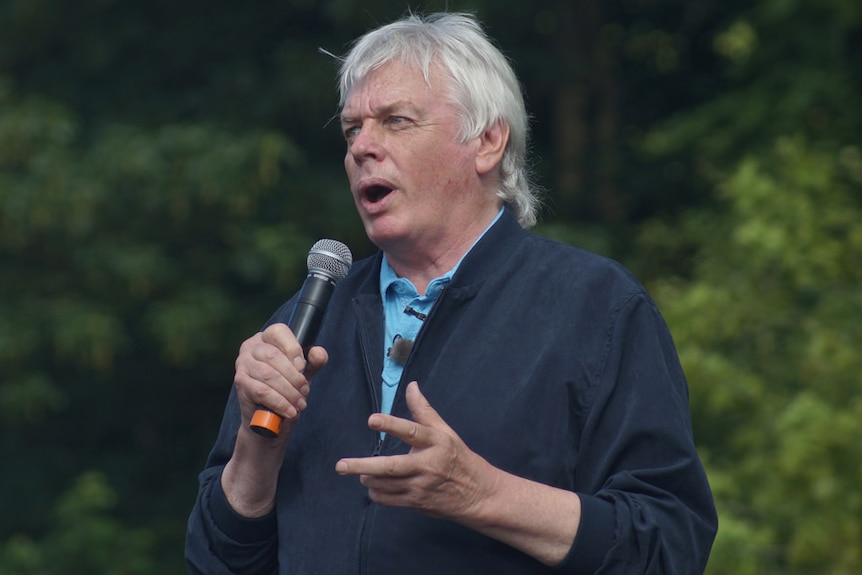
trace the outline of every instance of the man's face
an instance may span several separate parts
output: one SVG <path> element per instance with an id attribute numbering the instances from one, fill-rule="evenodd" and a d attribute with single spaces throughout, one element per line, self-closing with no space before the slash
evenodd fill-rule
<path id="1" fill-rule="evenodd" d="M 369 238 L 385 251 L 428 250 L 429 246 L 452 245 L 463 235 L 471 233 L 474 223 L 487 215 L 489 207 L 495 214 L 494 195 L 483 190 L 476 166 L 478 138 L 464 143 L 458 141 L 459 119 L 445 92 L 447 79 L 436 67 L 432 68 L 430 87 L 420 71 L 395 62 L 386 65 L 370 74 L 349 93 L 341 115 L 342 128 L 347 144 L 345 167 L 354 201 Z"/>

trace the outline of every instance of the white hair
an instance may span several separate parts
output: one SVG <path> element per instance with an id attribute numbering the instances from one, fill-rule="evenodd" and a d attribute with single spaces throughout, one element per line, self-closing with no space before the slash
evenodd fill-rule
<path id="1" fill-rule="evenodd" d="M 509 139 L 500 164 L 500 187 L 497 194 L 512 210 L 521 226 L 527 228 L 536 224 L 539 205 L 538 191 L 530 181 L 527 165 L 527 147 L 529 135 L 528 119 L 520 85 L 507 59 L 491 42 L 474 16 L 462 13 L 440 13 L 427 16 L 411 14 L 400 20 L 378 28 L 359 38 L 341 61 L 339 76 L 340 107 L 344 106 L 352 88 L 370 73 L 388 63 L 397 60 L 421 70 L 428 82 L 432 64 L 439 64 L 450 78 L 450 95 L 461 119 L 461 140 L 466 141 L 478 136 L 498 122 L 502 122 L 509 127 Z"/>

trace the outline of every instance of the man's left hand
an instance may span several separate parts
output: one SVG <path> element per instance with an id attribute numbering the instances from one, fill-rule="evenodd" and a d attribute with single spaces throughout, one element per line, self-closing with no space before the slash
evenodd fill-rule
<path id="1" fill-rule="evenodd" d="M 409 508 L 434 516 L 472 522 L 481 518 L 482 502 L 493 493 L 497 470 L 484 459 L 469 449 L 461 439 L 444 421 L 420 391 L 416 381 L 409 383 L 406 392 L 406 401 L 414 421 L 379 413 L 372 414 L 368 421 L 369 428 L 396 436 L 411 446 L 409 453 L 402 455 L 341 459 L 336 465 L 336 471 L 343 475 L 359 475 L 360 481 L 368 489 L 370 500 L 382 505 Z"/>

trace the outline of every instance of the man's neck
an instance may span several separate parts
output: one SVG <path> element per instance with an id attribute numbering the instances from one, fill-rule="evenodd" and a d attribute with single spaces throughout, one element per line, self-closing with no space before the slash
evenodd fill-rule
<path id="1" fill-rule="evenodd" d="M 384 250 L 388 262 L 398 276 L 409 280 L 414 286 L 420 295 L 424 295 L 431 281 L 446 274 L 461 261 L 464 256 L 487 230 L 499 215 L 499 209 L 488 216 L 478 220 L 462 233 L 446 241 L 442 239 L 434 241 L 426 241 L 422 243 L 423 249 L 418 249 L 413 247 L 389 249 Z"/>

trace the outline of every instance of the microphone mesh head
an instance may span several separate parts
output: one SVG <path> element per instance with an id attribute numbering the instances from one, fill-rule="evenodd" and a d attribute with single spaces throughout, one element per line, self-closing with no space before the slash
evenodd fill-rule
<path id="1" fill-rule="evenodd" d="M 319 272 L 331 277 L 335 282 L 344 279 L 348 274 L 353 261 L 352 253 L 346 245 L 338 241 L 330 239 L 321 239 L 316 242 L 309 251 L 307 258 L 307 267 L 309 272 Z"/>

